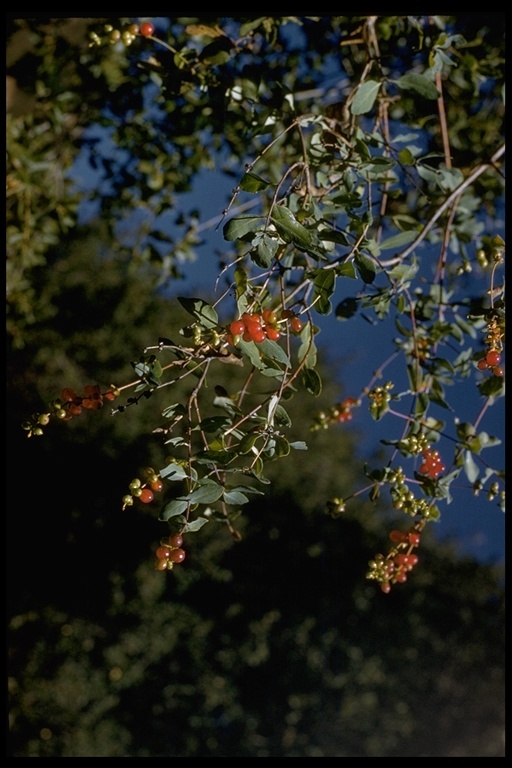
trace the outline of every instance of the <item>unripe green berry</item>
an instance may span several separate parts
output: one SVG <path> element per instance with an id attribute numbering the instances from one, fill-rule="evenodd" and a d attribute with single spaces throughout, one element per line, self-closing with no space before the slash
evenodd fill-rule
<path id="1" fill-rule="evenodd" d="M 50 414 L 41 414 L 38 419 L 39 424 L 44 426 L 48 424 L 50 420 Z"/>
<path id="2" fill-rule="evenodd" d="M 132 506 L 134 502 L 134 497 L 130 494 L 128 494 L 122 497 L 123 505 L 128 506 Z"/>

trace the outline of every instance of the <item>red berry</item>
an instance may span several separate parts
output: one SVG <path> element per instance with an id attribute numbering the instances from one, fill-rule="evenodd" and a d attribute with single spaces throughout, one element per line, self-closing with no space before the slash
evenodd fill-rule
<path id="1" fill-rule="evenodd" d="M 144 488 L 141 492 L 139 499 L 144 503 L 150 503 L 153 501 L 154 495 L 152 491 L 148 488 Z"/>
<path id="2" fill-rule="evenodd" d="M 166 559 L 157 559 L 155 562 L 155 569 L 161 571 L 166 570 L 168 567 L 169 561 Z"/>
<path id="3" fill-rule="evenodd" d="M 262 315 L 263 319 L 266 324 L 273 325 L 277 322 L 277 316 L 275 312 L 273 310 L 269 309 L 264 309 Z"/>
<path id="4" fill-rule="evenodd" d="M 152 36 L 155 30 L 154 25 L 149 22 L 143 22 L 140 26 L 140 34 L 143 36 L 147 37 Z"/>
<path id="5" fill-rule="evenodd" d="M 266 336 L 265 332 L 261 326 L 256 325 L 255 327 L 251 327 L 248 331 L 251 339 L 252 340 L 257 343 L 260 343 L 265 340 Z"/>
<path id="6" fill-rule="evenodd" d="M 499 366 L 493 366 L 492 368 L 492 372 L 494 376 L 499 377 L 503 377 L 504 375 L 504 371 L 503 367 L 498 365 Z"/>
<path id="7" fill-rule="evenodd" d="M 230 324 L 229 329 L 230 333 L 234 336 L 240 335 L 244 333 L 245 327 L 245 323 L 241 320 L 235 320 Z"/>
<path id="8" fill-rule="evenodd" d="M 169 547 L 163 546 L 159 546 L 156 551 L 156 557 L 159 559 L 168 559 L 170 555 L 171 551 Z"/>
<path id="9" fill-rule="evenodd" d="M 255 313 L 251 315 L 252 314 L 245 313 L 242 318 L 245 324 L 248 329 L 251 327 L 257 326 L 262 327 L 262 318 L 259 314 Z"/>
<path id="10" fill-rule="evenodd" d="M 70 402 L 74 400 L 77 396 L 77 395 L 76 391 L 70 388 L 64 388 L 61 393 L 61 397 L 62 401 L 66 402 Z"/>
<path id="11" fill-rule="evenodd" d="M 272 340 L 277 341 L 280 337 L 280 333 L 279 329 L 271 327 L 267 327 L 266 330 L 266 335 L 269 340 Z"/>
<path id="12" fill-rule="evenodd" d="M 290 322 L 290 326 L 291 330 L 295 333 L 299 333 L 302 329 L 303 328 L 303 324 L 299 317 L 296 316 L 292 318 Z"/>
<path id="13" fill-rule="evenodd" d="M 501 360 L 501 354 L 496 350 L 490 350 L 486 355 L 485 359 L 489 367 L 493 367 L 499 364 Z"/>
<path id="14" fill-rule="evenodd" d="M 418 532 L 412 531 L 408 533 L 408 540 L 410 545 L 415 547 L 419 545 L 420 541 L 420 535 Z"/>
<path id="15" fill-rule="evenodd" d="M 170 550 L 169 560 L 174 563 L 178 563 L 182 562 L 185 558 L 186 554 L 184 550 L 180 548 Z"/>
<path id="16" fill-rule="evenodd" d="M 183 537 L 179 534 L 174 534 L 170 536 L 168 540 L 171 547 L 176 548 L 180 548 L 183 543 Z"/>
<path id="17" fill-rule="evenodd" d="M 391 587 L 390 583 L 386 581 L 387 582 L 382 582 L 381 587 L 382 592 L 386 594 L 390 593 Z"/>
<path id="18" fill-rule="evenodd" d="M 389 533 L 389 537 L 392 542 L 396 543 L 400 543 L 405 542 L 407 538 L 407 534 L 401 531 L 397 530 L 393 530 Z"/>
<path id="19" fill-rule="evenodd" d="M 487 370 L 488 366 L 487 362 L 485 358 L 481 359 L 480 359 L 477 364 L 477 368 L 480 370 Z"/>
<path id="20" fill-rule="evenodd" d="M 163 483 L 162 480 L 158 479 L 151 483 L 151 487 L 154 491 L 158 492 L 162 491 L 163 487 Z"/>

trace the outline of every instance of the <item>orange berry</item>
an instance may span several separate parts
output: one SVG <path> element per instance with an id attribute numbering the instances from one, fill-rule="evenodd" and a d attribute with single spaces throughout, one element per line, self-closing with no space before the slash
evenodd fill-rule
<path id="1" fill-rule="evenodd" d="M 148 488 L 143 488 L 139 496 L 140 501 L 144 503 L 150 503 L 153 501 L 154 495 L 152 491 Z"/>

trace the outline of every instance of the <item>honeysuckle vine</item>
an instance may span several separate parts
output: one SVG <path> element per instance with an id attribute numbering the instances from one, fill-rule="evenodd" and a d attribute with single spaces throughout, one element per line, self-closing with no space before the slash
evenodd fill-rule
<path id="1" fill-rule="evenodd" d="M 225 525 L 234 539 L 239 538 L 236 521 L 246 503 L 265 492 L 267 464 L 307 449 L 307 432 L 341 426 L 367 407 L 372 420 L 386 424 L 380 442 L 390 449 L 385 466 L 363 468 L 361 482 L 350 494 L 322 501 L 325 512 L 336 519 L 363 493 L 374 501 L 385 492 L 389 503 L 406 521 L 390 531 L 390 547 L 370 560 L 367 575 L 386 593 L 405 580 L 420 560 L 421 533 L 427 523 L 440 519 L 442 505 L 451 504 L 455 493 L 484 494 L 504 507 L 504 472 L 486 462 L 480 453 L 500 443 L 480 427 L 486 413 L 504 393 L 505 302 L 504 297 L 505 244 L 498 226 L 479 216 L 483 193 L 502 194 L 504 143 L 458 169 L 452 144 L 457 137 L 451 95 L 458 86 L 453 74 L 463 61 L 464 39 L 442 30 L 429 34 L 430 48 L 398 77 L 382 52 L 383 18 L 362 16 L 360 27 L 339 45 L 353 48 L 354 73 L 343 103 L 299 111 L 293 93 L 285 88 L 279 108 L 238 69 L 238 59 L 249 54 L 261 27 L 242 22 L 235 37 L 219 24 L 185 27 L 185 43 L 160 38 L 151 22 L 93 33 L 93 47 L 111 44 L 135 47 L 141 37 L 167 49 L 184 78 L 180 87 L 204 94 L 229 66 L 230 84 L 225 93 L 227 108 L 247 123 L 247 156 L 239 158 L 238 180 L 226 209 L 218 211 L 226 248 L 217 283 L 220 298 L 182 297 L 178 300 L 190 319 L 178 339 L 157 338 L 132 365 L 132 380 L 107 387 L 88 385 L 81 394 L 66 387 L 44 413 L 36 413 L 23 426 L 29 436 L 40 435 L 52 419 L 68 420 L 115 400 L 111 413 L 119 417 L 149 397 L 162 397 L 161 423 L 151 431 L 162 440 L 162 462 L 132 480 L 121 502 L 123 510 L 137 503 L 156 503 L 165 533 L 156 551 L 156 569 L 169 570 L 185 559 L 185 538 L 213 521 Z M 285 405 L 299 386 L 315 398 L 322 388 L 316 339 L 324 317 L 332 313 L 344 324 L 360 314 L 390 325 L 396 351 L 380 363 L 367 386 L 310 417 L 302 442 L 288 438 L 291 421 Z M 465 412 L 465 403 L 447 397 L 447 387 L 470 379 L 484 402 L 476 416 Z M 233 389 L 210 385 L 220 364 L 234 366 Z M 479 271 L 480 301 L 464 296 L 462 276 Z M 141 60 L 140 65 L 165 92 L 166 76 L 158 62 Z M 172 386 L 185 380 L 192 386 L 185 400 L 174 400 Z M 429 111 L 430 127 L 427 120 L 408 119 L 407 110 Z M 413 31 L 423 30 L 423 17 L 406 17 Z M 354 286 L 353 295 L 338 300 L 340 286 Z M 434 416 L 433 405 L 446 412 L 448 420 Z M 497 288 L 497 273 L 503 274 L 503 285 Z"/>

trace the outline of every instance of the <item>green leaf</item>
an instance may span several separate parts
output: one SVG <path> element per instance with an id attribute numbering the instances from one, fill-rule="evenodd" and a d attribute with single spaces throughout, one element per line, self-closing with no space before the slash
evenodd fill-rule
<path id="1" fill-rule="evenodd" d="M 357 312 L 358 308 L 358 302 L 356 298 L 352 297 L 347 297 L 336 306 L 335 313 L 336 317 L 340 320 L 347 320 L 351 317 Z"/>
<path id="2" fill-rule="evenodd" d="M 279 404 L 275 407 L 273 414 L 275 423 L 276 424 L 281 427 L 289 427 L 293 424 L 287 412 L 284 407 Z"/>
<path id="3" fill-rule="evenodd" d="M 315 296 L 314 297 L 314 308 L 319 314 L 328 315 L 332 310 L 330 298 L 334 291 L 336 282 L 336 277 L 333 270 L 318 270 L 315 276 L 314 281 Z"/>
<path id="4" fill-rule="evenodd" d="M 182 527 L 182 533 L 194 532 L 202 528 L 205 524 L 209 522 L 209 519 L 204 517 L 199 517 L 194 520 L 189 522 L 185 518 L 180 522 Z"/>
<path id="5" fill-rule="evenodd" d="M 220 430 L 225 430 L 231 426 L 232 422 L 230 418 L 221 416 L 212 417 L 206 418 L 199 424 L 200 429 L 208 433 L 214 433 Z"/>
<path id="6" fill-rule="evenodd" d="M 237 345 L 243 355 L 247 356 L 252 364 L 254 366 L 259 369 L 263 368 L 264 366 L 259 353 L 256 343 L 252 341 L 246 342 L 243 339 L 239 339 Z"/>
<path id="7" fill-rule="evenodd" d="M 198 463 L 211 465 L 213 463 L 220 464 L 225 466 L 237 458 L 237 454 L 235 451 L 221 450 L 205 450 L 197 458 Z"/>
<path id="8" fill-rule="evenodd" d="M 240 410 L 229 396 L 221 395 L 216 395 L 213 401 L 213 405 L 218 408 L 225 410 L 230 416 L 237 415 L 242 415 Z"/>
<path id="9" fill-rule="evenodd" d="M 379 243 L 380 250 L 386 250 L 400 248 L 408 244 L 414 240 L 418 233 L 414 230 L 407 230 L 399 233 L 386 239 Z"/>
<path id="10" fill-rule="evenodd" d="M 167 478 L 173 481 L 183 480 L 187 478 L 187 474 L 182 466 L 174 463 L 171 463 L 159 471 L 162 478 Z"/>
<path id="11" fill-rule="evenodd" d="M 303 441 L 295 441 L 290 443 L 290 447 L 294 449 L 295 450 L 308 450 L 308 448 L 307 444 Z"/>
<path id="12" fill-rule="evenodd" d="M 468 450 L 464 452 L 464 470 L 469 481 L 473 483 L 478 479 L 479 473 L 478 467 L 472 456 L 472 452 Z"/>
<path id="13" fill-rule="evenodd" d="M 245 435 L 240 442 L 238 449 L 241 454 L 246 454 L 251 452 L 261 434 L 252 432 Z"/>
<path id="14" fill-rule="evenodd" d="M 250 232 L 255 233 L 263 217 L 246 216 L 244 217 L 237 217 L 232 219 L 226 223 L 223 229 L 223 235 L 225 240 L 232 241 L 242 238 Z"/>
<path id="15" fill-rule="evenodd" d="M 315 368 L 317 361 L 317 349 L 313 339 L 314 337 L 314 328 L 311 323 L 306 323 L 303 328 L 300 335 L 301 343 L 297 352 L 297 356 L 299 363 L 305 362 L 306 366 L 310 368 Z"/>
<path id="16" fill-rule="evenodd" d="M 266 180 L 259 176 L 251 172 L 247 172 L 242 178 L 239 185 L 240 189 L 247 192 L 254 193 L 261 191 L 267 188 L 269 184 Z"/>
<path id="17" fill-rule="evenodd" d="M 439 92 L 432 81 L 425 75 L 415 73 L 411 73 L 400 77 L 396 84 L 401 90 L 411 91 L 426 99 L 433 100 L 438 99 L 440 95 Z"/>
<path id="18" fill-rule="evenodd" d="M 185 500 L 181 499 L 175 499 L 170 502 L 165 506 L 159 519 L 165 521 L 166 521 L 172 517 L 183 514 L 189 506 L 189 502 Z"/>
<path id="19" fill-rule="evenodd" d="M 405 147 L 399 151 L 398 156 L 399 162 L 403 165 L 407 165 L 411 166 L 415 164 L 415 159 L 412 153 L 409 148 Z"/>
<path id="20" fill-rule="evenodd" d="M 187 312 L 188 312 L 206 328 L 210 329 L 218 326 L 219 322 L 217 312 L 212 306 L 202 299 L 198 298 L 177 297 L 179 302 Z"/>
<path id="21" fill-rule="evenodd" d="M 200 59 L 211 66 L 219 66 L 228 62 L 231 57 L 230 52 L 233 46 L 228 37 L 220 37 L 204 47 L 200 54 Z"/>
<path id="22" fill-rule="evenodd" d="M 290 359 L 284 350 L 275 340 L 265 339 L 263 341 L 257 344 L 257 346 L 260 351 L 263 358 L 280 363 L 289 369 L 290 365 Z"/>
<path id="23" fill-rule="evenodd" d="M 481 394 L 487 397 L 491 397 L 502 396 L 504 393 L 504 386 L 503 379 L 499 377 L 493 376 L 491 377 L 486 377 L 484 381 L 478 383 L 478 388 Z"/>
<path id="24" fill-rule="evenodd" d="M 251 252 L 251 258 L 256 265 L 263 269 L 269 268 L 279 248 L 279 243 L 277 238 L 265 234 L 258 239 L 255 251 Z"/>
<path id="25" fill-rule="evenodd" d="M 186 415 L 187 411 L 184 405 L 180 403 L 176 403 L 166 407 L 162 412 L 162 417 L 167 419 L 171 419 L 174 415 Z"/>
<path id="26" fill-rule="evenodd" d="M 367 113 L 371 110 L 377 97 L 381 84 L 379 81 L 368 80 L 359 87 L 352 102 L 350 109 L 353 115 L 359 115 Z"/>
<path id="27" fill-rule="evenodd" d="M 302 382 L 306 390 L 311 393 L 315 397 L 320 395 L 322 388 L 322 384 L 321 377 L 315 369 L 309 368 L 304 368 L 302 374 Z"/>
<path id="28" fill-rule="evenodd" d="M 224 489 L 222 485 L 210 479 L 206 479 L 201 481 L 199 485 L 195 489 L 185 496 L 179 498 L 186 500 L 195 504 L 198 503 L 206 504 L 215 502 L 222 496 Z"/>
<path id="29" fill-rule="evenodd" d="M 367 284 L 371 284 L 375 280 L 376 274 L 375 264 L 370 258 L 361 254 L 356 254 L 354 257 L 354 264 L 362 280 Z"/>
<path id="30" fill-rule="evenodd" d="M 236 295 L 237 301 L 246 293 L 248 284 L 248 279 L 246 271 L 238 265 L 235 269 L 234 275 L 235 279 L 236 289 Z"/>
<path id="31" fill-rule="evenodd" d="M 350 260 L 346 260 L 343 264 L 336 268 L 336 272 L 338 276 L 347 277 L 352 279 L 356 279 L 357 277 L 353 262 Z"/>
<path id="32" fill-rule="evenodd" d="M 478 454 L 482 449 L 490 447 L 494 447 L 501 444 L 501 440 L 497 438 L 492 436 L 490 436 L 487 432 L 483 431 L 477 435 L 471 438 L 468 442 L 470 448 L 472 452 Z"/>
<path id="33" fill-rule="evenodd" d="M 309 250 L 313 245 L 313 236 L 304 226 L 297 221 L 290 209 L 282 205 L 278 205 L 273 208 L 271 218 L 277 230 L 285 242 L 292 243 L 302 250 Z"/>
<path id="34" fill-rule="evenodd" d="M 394 267 L 389 271 L 388 276 L 394 281 L 398 281 L 401 283 L 409 281 L 415 276 L 418 270 L 418 264 L 415 262 L 409 265 L 405 264 L 399 264 Z"/>
<path id="35" fill-rule="evenodd" d="M 248 503 L 249 499 L 245 494 L 239 491 L 235 490 L 224 491 L 223 500 L 229 505 L 242 505 Z"/>
<path id="36" fill-rule="evenodd" d="M 288 441 L 284 437 L 280 435 L 275 435 L 275 452 L 278 457 L 282 457 L 287 456 L 290 452 L 290 445 Z"/>

